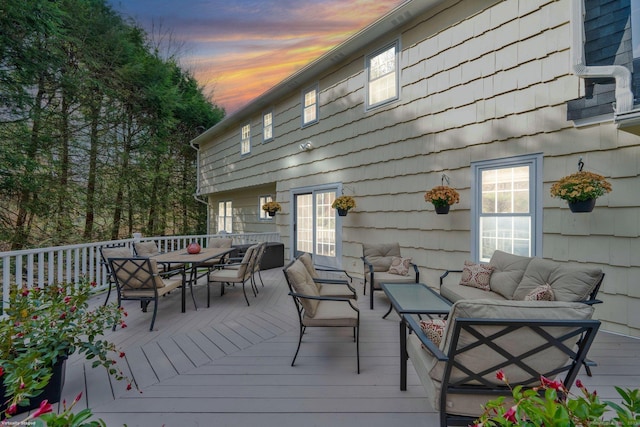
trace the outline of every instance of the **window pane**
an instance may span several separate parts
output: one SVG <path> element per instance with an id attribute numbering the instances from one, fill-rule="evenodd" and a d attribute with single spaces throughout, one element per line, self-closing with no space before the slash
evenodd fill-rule
<path id="1" fill-rule="evenodd" d="M 312 203 L 313 199 L 311 194 L 304 194 L 296 197 L 297 209 L 296 215 L 297 217 L 297 224 L 296 237 L 297 251 L 313 253 L 313 216 Z"/>
<path id="2" fill-rule="evenodd" d="M 493 216 L 484 216 L 480 218 L 480 242 L 479 255 L 480 261 L 488 262 L 495 250 L 500 250 L 506 252 L 524 256 L 531 256 L 531 218 L 527 216 L 525 217 Z"/>
<path id="3" fill-rule="evenodd" d="M 335 212 L 331 205 L 335 199 L 335 192 L 316 193 L 316 254 L 326 256 L 335 256 L 336 245 L 335 238 Z"/>
<path id="4" fill-rule="evenodd" d="M 398 94 L 396 70 L 397 68 L 397 46 L 393 45 L 377 55 L 368 58 L 368 104 L 373 105 L 381 103 L 387 100 L 396 98 Z"/>
<path id="5" fill-rule="evenodd" d="M 383 75 L 395 72 L 395 46 L 393 46 L 381 53 L 371 58 L 370 67 L 370 79 L 373 80 L 377 79 Z"/>
<path id="6" fill-rule="evenodd" d="M 270 112 L 263 115 L 263 140 L 267 140 L 272 139 L 273 135 L 272 122 L 272 113 Z"/>
<path id="7" fill-rule="evenodd" d="M 487 170 L 482 171 L 481 177 L 482 183 L 482 213 L 529 213 L 530 206 L 529 201 L 529 166 L 523 166 L 519 167 Z"/>

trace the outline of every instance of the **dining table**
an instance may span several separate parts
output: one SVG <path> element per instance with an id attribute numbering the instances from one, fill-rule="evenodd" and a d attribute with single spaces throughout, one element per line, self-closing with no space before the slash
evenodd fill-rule
<path id="1" fill-rule="evenodd" d="M 221 263 L 225 256 L 234 250 L 234 248 L 203 248 L 197 253 L 189 253 L 186 248 L 162 253 L 149 257 L 160 264 L 166 265 L 167 267 L 175 265 L 184 270 L 185 276 L 189 273 L 186 283 L 190 288 L 195 309 L 197 310 L 197 305 L 193 291 L 193 285 L 198 279 L 198 267 L 205 263 L 209 263 L 213 260 L 219 259 Z M 186 310 L 186 286 L 182 286 L 182 293 L 181 307 L 183 314 Z"/>

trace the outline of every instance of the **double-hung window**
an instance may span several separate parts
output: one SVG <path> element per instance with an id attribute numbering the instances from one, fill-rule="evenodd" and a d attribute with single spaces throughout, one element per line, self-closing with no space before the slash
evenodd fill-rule
<path id="1" fill-rule="evenodd" d="M 273 201 L 273 197 L 269 195 L 265 195 L 267 196 L 260 196 L 259 199 L 259 204 L 258 208 L 259 212 L 259 220 L 272 220 L 275 218 L 270 216 L 269 217 L 268 212 L 267 212 L 262 209 L 262 207 L 265 203 Z"/>
<path id="2" fill-rule="evenodd" d="M 245 155 L 250 153 L 251 149 L 251 143 L 250 139 L 251 131 L 251 127 L 249 123 L 246 124 L 241 127 L 241 155 Z"/>
<path id="3" fill-rule="evenodd" d="M 263 139 L 263 143 L 267 142 L 273 139 L 273 114 L 272 110 L 267 112 L 263 113 L 263 133 L 262 131 Z"/>
<path id="4" fill-rule="evenodd" d="M 218 204 L 218 233 L 223 231 L 228 233 L 232 233 L 232 201 L 220 201 Z"/>
<path id="5" fill-rule="evenodd" d="M 370 109 L 398 99 L 399 95 L 398 63 L 399 53 L 399 42 L 397 41 L 392 44 L 385 47 L 367 56 L 365 65 L 367 74 L 366 96 L 367 96 L 366 108 Z"/>
<path id="6" fill-rule="evenodd" d="M 473 241 L 472 258 L 481 262 L 489 261 L 494 251 L 498 250 L 522 256 L 540 256 L 542 251 L 541 245 L 542 239 L 542 154 L 534 154 L 497 160 L 477 162 L 472 163 L 473 178 L 472 193 L 473 201 L 471 209 L 472 219 L 472 235 Z"/>
<path id="7" fill-rule="evenodd" d="M 317 84 L 312 87 L 305 89 L 302 94 L 302 127 L 316 123 L 318 120 L 318 86 Z"/>

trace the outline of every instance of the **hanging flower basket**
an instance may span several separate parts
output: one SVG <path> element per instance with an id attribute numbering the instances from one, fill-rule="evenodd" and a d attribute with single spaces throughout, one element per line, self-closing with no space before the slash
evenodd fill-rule
<path id="1" fill-rule="evenodd" d="M 456 190 L 448 186 L 436 186 L 424 194 L 424 200 L 433 204 L 437 214 L 448 214 L 451 204 L 458 203 L 460 199 L 459 194 Z"/>
<path id="2" fill-rule="evenodd" d="M 354 198 L 350 196 L 344 196 L 344 195 L 336 198 L 332 204 L 332 208 L 337 210 L 339 216 L 346 216 L 349 210 L 355 208 L 356 204 Z"/>
<path id="3" fill-rule="evenodd" d="M 571 212 L 592 212 L 597 198 L 607 193 L 612 191 L 611 184 L 601 175 L 590 172 L 580 171 L 579 172 L 566 176 L 553 184 L 550 191 L 552 197 L 560 198 L 567 201 Z"/>
<path id="4" fill-rule="evenodd" d="M 281 206 L 278 202 L 272 201 L 271 201 L 262 205 L 262 210 L 267 212 L 270 217 L 271 217 L 275 216 L 276 212 L 280 211 L 281 210 Z"/>

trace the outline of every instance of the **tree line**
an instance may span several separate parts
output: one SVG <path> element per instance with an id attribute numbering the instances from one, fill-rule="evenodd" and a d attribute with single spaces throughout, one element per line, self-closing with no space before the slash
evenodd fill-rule
<path id="1" fill-rule="evenodd" d="M 0 251 L 115 239 L 131 236 L 134 231 L 147 235 L 193 234 L 206 232 L 206 206 L 192 197 L 196 187 L 196 152 L 189 144 L 190 140 L 222 119 L 225 112 L 210 101 L 189 71 L 182 68 L 176 55 L 162 57 L 148 34 L 136 23 L 125 20 L 103 0 L 0 0 Z"/>

